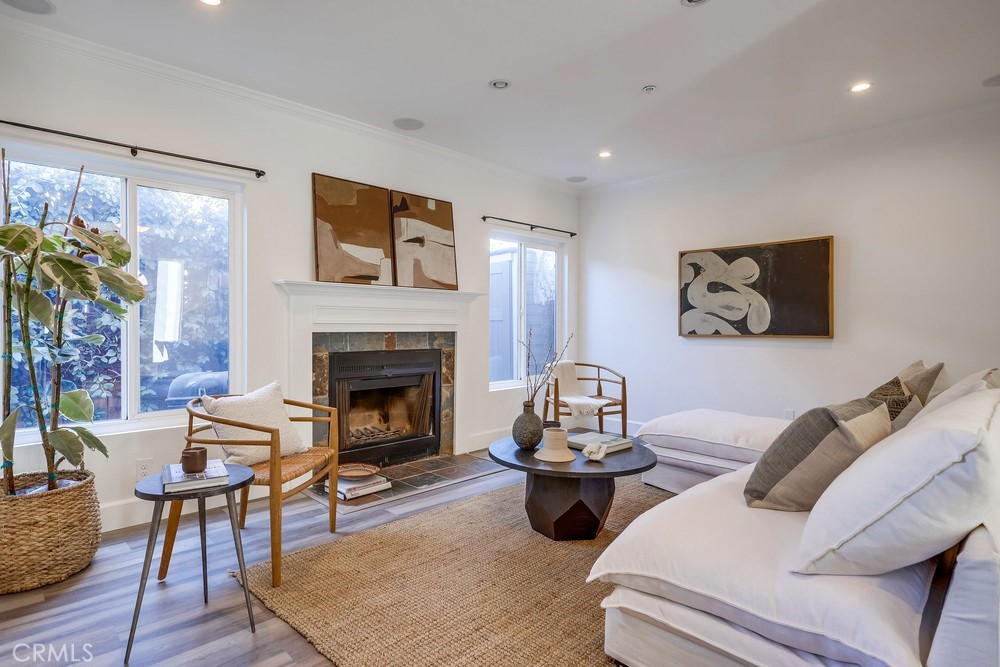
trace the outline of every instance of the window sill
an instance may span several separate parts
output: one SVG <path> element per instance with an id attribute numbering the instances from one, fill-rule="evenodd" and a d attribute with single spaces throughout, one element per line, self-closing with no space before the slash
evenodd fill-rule
<path id="1" fill-rule="evenodd" d="M 83 424 L 67 423 L 62 426 L 76 425 L 85 427 L 99 437 L 178 428 L 184 428 L 186 424 L 186 412 L 181 409 L 160 412 L 155 414 L 149 414 L 129 420 L 119 420 L 104 422 L 96 424 Z M 37 429 L 18 429 L 15 439 L 15 448 L 37 446 L 41 441 Z"/>
<path id="2" fill-rule="evenodd" d="M 521 380 L 511 380 L 505 381 L 491 382 L 489 386 L 489 392 L 502 391 L 508 391 L 516 389 L 521 391 L 525 391 L 525 383 Z"/>

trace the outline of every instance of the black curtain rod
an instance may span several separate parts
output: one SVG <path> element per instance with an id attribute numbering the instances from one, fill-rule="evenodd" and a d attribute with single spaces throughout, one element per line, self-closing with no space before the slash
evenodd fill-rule
<path id="1" fill-rule="evenodd" d="M 529 227 L 531 231 L 538 229 L 542 229 L 555 232 L 562 233 L 569 235 L 571 238 L 576 236 L 577 232 L 569 231 L 550 227 L 529 223 L 522 222 L 509 219 L 492 216 L 483 215 L 482 219 L 484 222 L 490 219 Z"/>
<path id="2" fill-rule="evenodd" d="M 137 156 L 139 151 L 209 164 L 253 172 L 258 179 L 264 176 L 266 172 L 260 169 L 185 155 L 127 144 L 93 137 L 46 128 L 5 120 L 0 120 L 1 123 L 21 128 L 54 134 L 128 149 L 133 157 Z"/>

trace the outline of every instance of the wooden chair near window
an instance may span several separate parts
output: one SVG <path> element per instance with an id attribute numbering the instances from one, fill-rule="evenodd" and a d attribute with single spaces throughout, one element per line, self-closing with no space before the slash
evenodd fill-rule
<path id="1" fill-rule="evenodd" d="M 337 412 L 335 408 L 284 398 L 284 405 L 310 411 L 309 416 L 290 416 L 291 422 L 318 422 L 328 424 L 328 436 L 324 446 L 310 448 L 304 452 L 281 457 L 279 429 L 210 415 L 203 409 L 200 397 L 187 402 L 188 424 L 185 446 L 224 445 L 255 446 L 270 447 L 269 460 L 249 466 L 254 470 L 255 478 L 252 485 L 269 487 L 270 540 L 272 569 L 272 587 L 279 587 L 281 583 L 281 502 L 312 485 L 325 479 L 329 479 L 329 532 L 336 532 L 336 492 L 338 468 L 338 441 Z M 170 509 L 158 577 L 161 581 L 166 577 L 176 533 L 181 515 L 182 501 L 172 501 Z M 212 424 L 224 424 L 260 432 L 260 440 L 227 440 L 215 437 Z M 240 528 L 244 528 L 250 487 L 241 489 L 239 513 Z M 289 490 L 282 492 L 282 484 L 310 473 L 308 479 Z"/>
<path id="2" fill-rule="evenodd" d="M 604 433 L 604 420 L 605 416 L 621 415 L 622 437 L 626 437 L 627 423 L 626 379 L 624 375 L 605 366 L 590 363 L 574 362 L 576 369 L 576 380 L 581 394 L 590 398 L 606 400 L 605 404 L 596 411 L 600 433 Z M 555 373 L 547 380 L 543 406 L 542 420 L 548 420 L 549 407 L 553 408 L 554 419 L 573 416 L 571 408 L 564 399 L 567 395 L 560 387 Z M 590 387 L 590 383 L 596 383 L 596 394 L 585 393 L 584 387 Z"/>

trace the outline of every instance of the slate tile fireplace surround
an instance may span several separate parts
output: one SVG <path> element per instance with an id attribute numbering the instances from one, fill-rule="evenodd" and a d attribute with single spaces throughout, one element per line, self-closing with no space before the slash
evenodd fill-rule
<path id="1" fill-rule="evenodd" d="M 339 410 L 341 461 L 373 463 L 384 467 L 438 455 L 451 455 L 454 451 L 454 400 L 455 332 L 335 332 L 313 334 L 313 402 L 336 406 Z M 313 440 L 318 441 L 326 439 L 326 424 L 314 424 Z"/>

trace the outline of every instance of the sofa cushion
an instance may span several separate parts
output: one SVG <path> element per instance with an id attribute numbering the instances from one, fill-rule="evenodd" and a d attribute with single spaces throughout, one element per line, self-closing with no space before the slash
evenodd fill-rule
<path id="1" fill-rule="evenodd" d="M 692 409 L 652 419 L 637 430 L 636 436 L 650 444 L 669 449 L 687 451 L 713 457 L 748 463 L 755 462 L 761 454 L 789 424 L 787 420 L 709 409 Z"/>
<path id="2" fill-rule="evenodd" d="M 971 393 L 946 405 L 893 434 L 865 453 L 832 483 L 813 508 L 803 533 L 796 571 L 811 574 L 879 574 L 930 558 L 955 544 L 984 520 L 992 504 L 1000 501 L 997 486 L 1000 481 L 1000 425 L 994 424 L 1000 402 L 1000 388 Z"/>
<path id="3" fill-rule="evenodd" d="M 279 382 L 273 382 L 261 388 L 243 395 L 217 398 L 203 397 L 202 402 L 207 413 L 211 415 L 267 427 L 278 428 L 282 456 L 304 452 L 309 448 L 301 439 L 293 423 L 288 417 L 284 404 Z M 224 445 L 223 449 L 227 455 L 226 462 L 245 465 L 252 465 L 270 459 L 269 447 L 253 445 Z M 212 424 L 219 439 L 234 440 L 268 440 L 269 434 L 258 431 L 221 424 Z"/>
<path id="4" fill-rule="evenodd" d="M 834 479 L 865 451 L 891 433 L 891 423 L 888 409 L 884 402 L 869 397 L 840 404 L 811 409 L 793 421 L 774 441 L 757 463 L 743 492 L 749 507 L 787 511 L 808 511 Z"/>
<path id="5" fill-rule="evenodd" d="M 807 514 L 750 509 L 741 494 L 752 469 L 747 468 L 715 478 L 664 502 L 641 515 L 609 545 L 593 566 L 589 580 L 600 579 L 671 600 L 730 621 L 776 642 L 833 659 L 863 665 L 919 665 L 918 637 L 920 621 L 932 574 L 931 564 L 924 562 L 878 577 L 813 577 L 791 573 Z"/>
<path id="6" fill-rule="evenodd" d="M 605 635 L 605 649 L 608 655 L 621 661 L 625 665 L 637 665 L 665 667 L 720 667 L 744 667 L 748 665 L 774 667 L 856 667 L 857 663 L 847 663 L 816 655 L 775 642 L 736 624 L 696 609 L 656 596 L 622 586 L 616 586 L 612 592 L 600 605 L 606 610 Z M 643 621 L 644 625 L 636 624 L 635 619 Z"/>
<path id="7" fill-rule="evenodd" d="M 1000 665 L 1000 558 L 994 536 L 981 525 L 967 537 L 959 553 L 932 645 L 928 661 L 929 667 L 949 667 L 953 665 Z"/>

